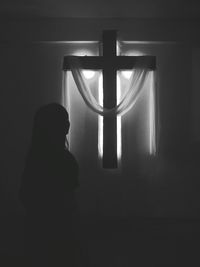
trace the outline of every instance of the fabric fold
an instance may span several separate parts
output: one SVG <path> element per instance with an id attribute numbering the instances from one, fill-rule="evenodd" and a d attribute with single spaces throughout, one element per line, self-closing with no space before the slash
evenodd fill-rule
<path id="1" fill-rule="evenodd" d="M 119 103 L 116 107 L 109 109 L 101 106 L 92 94 L 90 89 L 84 77 L 79 60 L 76 56 L 68 56 L 68 60 L 73 77 L 79 92 L 81 95 L 86 105 L 92 110 L 100 115 L 105 116 L 121 115 L 122 116 L 128 112 L 135 104 L 137 100 L 141 93 L 145 83 L 149 75 L 149 71 L 145 69 L 135 69 L 132 73 L 127 87 L 124 94 L 121 99 Z"/>

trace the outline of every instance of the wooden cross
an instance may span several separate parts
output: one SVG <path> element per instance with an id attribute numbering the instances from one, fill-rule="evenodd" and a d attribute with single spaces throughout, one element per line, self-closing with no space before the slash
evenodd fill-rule
<path id="1" fill-rule="evenodd" d="M 97 70 L 102 70 L 103 74 L 103 107 L 110 109 L 117 105 L 116 92 L 116 76 L 118 70 L 131 70 L 135 67 L 140 68 L 146 68 L 151 70 L 155 70 L 156 66 L 156 58 L 153 56 L 117 56 L 116 48 L 117 40 L 117 32 L 114 30 L 107 30 L 103 31 L 102 44 L 100 51 L 100 56 L 79 56 L 80 64 L 82 69 Z M 118 167 L 117 150 L 117 120 L 116 116 L 110 117 L 104 116 L 103 121 L 103 168 L 108 168 L 113 169 Z M 70 70 L 70 66 L 67 55 L 64 57 L 63 70 Z"/>

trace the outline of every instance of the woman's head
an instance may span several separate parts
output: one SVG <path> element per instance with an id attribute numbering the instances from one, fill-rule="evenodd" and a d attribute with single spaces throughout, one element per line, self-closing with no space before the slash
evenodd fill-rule
<path id="1" fill-rule="evenodd" d="M 66 136 L 68 133 L 70 125 L 69 121 L 69 117 L 67 112 L 65 108 L 59 104 L 55 103 L 52 103 L 47 105 L 43 106 L 36 112 L 34 120 L 32 140 L 32 146 L 40 146 L 40 148 L 45 147 L 53 148 L 57 149 L 62 148 L 65 146 L 65 142 Z"/>

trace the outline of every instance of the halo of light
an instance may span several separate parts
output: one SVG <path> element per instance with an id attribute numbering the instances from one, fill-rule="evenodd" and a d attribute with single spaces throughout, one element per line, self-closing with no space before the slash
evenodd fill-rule
<path id="1" fill-rule="evenodd" d="M 95 71 L 89 70 L 83 70 L 83 74 L 86 79 L 92 79 L 95 75 Z"/>
<path id="2" fill-rule="evenodd" d="M 119 163 L 121 162 L 122 150 L 122 137 L 121 126 L 122 128 L 121 121 L 121 115 L 118 115 L 117 118 L 117 156 Z M 117 104 L 121 103 L 120 102 L 121 94 L 121 85 L 120 78 L 117 74 Z"/>
<path id="3" fill-rule="evenodd" d="M 131 76 L 133 72 L 131 69 L 131 71 L 127 70 L 128 71 L 123 71 L 121 72 L 124 77 L 124 78 L 129 79 L 130 79 Z"/>
<path id="4" fill-rule="evenodd" d="M 98 146 L 99 156 L 101 160 L 103 157 L 103 116 L 99 115 L 98 116 Z M 102 73 L 99 78 L 98 94 L 99 102 L 100 105 L 103 106 L 103 78 Z"/>

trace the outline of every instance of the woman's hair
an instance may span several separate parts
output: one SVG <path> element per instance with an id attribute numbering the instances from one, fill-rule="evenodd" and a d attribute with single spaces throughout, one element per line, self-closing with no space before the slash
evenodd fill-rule
<path id="1" fill-rule="evenodd" d="M 38 148 L 40 149 L 55 146 L 53 147 L 59 146 L 62 140 L 61 139 L 66 137 L 68 133 L 70 124 L 69 122 L 69 118 L 68 113 L 64 107 L 59 104 L 55 103 L 51 103 L 41 107 L 36 113 L 34 118 L 31 147 L 34 148 Z"/>

